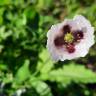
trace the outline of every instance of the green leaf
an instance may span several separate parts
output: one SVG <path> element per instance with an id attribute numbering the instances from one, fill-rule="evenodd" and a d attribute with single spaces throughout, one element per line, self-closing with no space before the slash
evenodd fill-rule
<path id="1" fill-rule="evenodd" d="M 37 8 L 40 10 L 48 8 L 51 6 L 52 6 L 53 2 L 52 0 L 38 0 Z"/>
<path id="2" fill-rule="evenodd" d="M 1 26 L 0 29 L 0 41 L 4 40 L 12 34 L 12 31 L 10 30 L 9 29 L 6 33 L 5 29 L 6 31 L 6 27 L 5 26 Z"/>
<path id="3" fill-rule="evenodd" d="M 40 95 L 41 96 L 52 96 L 51 89 L 50 88 L 45 82 L 38 80 L 38 78 L 31 77 L 30 82 L 31 86 L 35 88 L 36 90 Z"/>
<path id="4" fill-rule="evenodd" d="M 13 81 L 13 74 L 11 73 L 6 73 L 2 80 L 4 83 L 9 83 Z"/>
<path id="5" fill-rule="evenodd" d="M 23 6 L 23 5 L 27 3 L 24 3 L 24 0 L 12 0 L 12 3 L 16 5 L 19 5 L 20 7 Z M 21 5 L 21 6 L 20 6 L 20 5 Z"/>
<path id="6" fill-rule="evenodd" d="M 4 64 L 0 63 L 0 70 L 7 70 L 7 66 L 8 68 L 7 64 Z"/>
<path id="7" fill-rule="evenodd" d="M 3 15 L 5 8 L 0 8 L 0 25 L 2 25 L 3 21 Z"/>
<path id="8" fill-rule="evenodd" d="M 68 64 L 70 65 L 66 65 L 62 68 L 56 69 L 58 70 L 53 70 L 48 74 L 49 76 L 49 80 L 60 82 L 62 82 L 66 84 L 68 84 L 72 82 L 72 81 L 78 83 L 96 83 L 96 74 L 89 69 L 87 69 L 82 65 Z"/>
<path id="9" fill-rule="evenodd" d="M 48 51 L 45 49 L 44 49 L 40 52 L 39 56 L 39 60 L 37 66 L 37 70 L 41 72 L 41 74 L 50 72 L 50 71 L 54 66 L 54 64 L 49 55 Z"/>
<path id="10" fill-rule="evenodd" d="M 29 60 L 25 60 L 24 65 L 19 68 L 17 72 L 15 77 L 15 81 L 18 83 L 22 83 L 24 81 L 29 78 L 30 75 L 29 66 L 30 63 Z"/>
<path id="11" fill-rule="evenodd" d="M 4 5 L 12 3 L 11 2 L 11 0 L 0 0 L 0 5 Z"/>
<path id="12" fill-rule="evenodd" d="M 34 19 L 34 18 L 36 15 L 36 8 L 35 10 L 34 6 L 32 6 L 27 8 L 24 10 L 24 12 L 25 16 L 29 19 Z"/>

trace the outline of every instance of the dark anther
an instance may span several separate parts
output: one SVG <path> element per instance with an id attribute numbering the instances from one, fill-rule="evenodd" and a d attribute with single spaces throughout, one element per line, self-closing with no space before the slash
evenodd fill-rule
<path id="1" fill-rule="evenodd" d="M 70 26 L 69 25 L 65 25 L 63 28 L 63 30 L 64 34 L 65 34 L 71 31 Z"/>
<path id="2" fill-rule="evenodd" d="M 59 46 L 57 47 L 64 45 L 65 44 L 64 37 L 63 35 L 62 37 L 58 37 L 54 40 L 55 46 Z"/>
<path id="3" fill-rule="evenodd" d="M 73 33 L 75 40 L 78 40 L 83 39 L 84 35 L 82 31 L 77 31 Z"/>

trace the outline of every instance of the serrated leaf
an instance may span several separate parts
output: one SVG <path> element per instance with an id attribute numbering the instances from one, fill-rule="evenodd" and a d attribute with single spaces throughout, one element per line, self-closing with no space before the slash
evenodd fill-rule
<path id="1" fill-rule="evenodd" d="M 96 83 L 96 73 L 93 72 L 89 69 L 87 69 L 82 65 L 68 64 L 70 65 L 66 65 L 62 68 L 60 68 L 56 70 L 52 70 L 49 74 L 49 79 L 53 81 L 62 82 L 67 83 L 71 83 L 71 81 L 78 83 Z M 50 78 L 51 77 L 53 78 Z"/>

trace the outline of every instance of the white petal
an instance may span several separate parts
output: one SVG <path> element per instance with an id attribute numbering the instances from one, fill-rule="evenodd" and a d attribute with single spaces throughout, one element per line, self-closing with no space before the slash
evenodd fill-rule
<path id="1" fill-rule="evenodd" d="M 77 45 L 80 47 L 80 46 L 84 46 L 83 49 L 85 48 L 86 49 L 88 50 L 96 42 L 94 41 L 94 28 L 91 25 L 89 21 L 86 18 L 80 15 L 78 15 L 74 17 L 74 20 L 76 21 L 81 28 L 85 28 L 85 30 L 84 30 L 85 32 L 84 32 L 84 39 L 81 40 L 80 44 Z M 84 45 L 85 45 L 85 46 Z"/>

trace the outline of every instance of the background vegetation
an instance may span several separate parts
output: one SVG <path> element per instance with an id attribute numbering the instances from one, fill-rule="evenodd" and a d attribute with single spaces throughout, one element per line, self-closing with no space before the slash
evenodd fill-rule
<path id="1" fill-rule="evenodd" d="M 46 35 L 48 30 L 51 26 L 53 24 L 60 22 L 66 18 L 71 18 L 75 15 L 77 14 L 81 14 L 88 18 L 94 27 L 96 28 L 96 0 L 0 0 L 0 96 L 19 96 L 17 90 L 27 89 L 23 92 L 21 96 L 96 96 L 96 45 L 95 45 L 91 48 L 89 53 L 86 57 L 77 59 L 76 60 L 60 62 L 55 63 L 51 61 L 50 57 L 46 48 L 46 42 L 47 40 Z"/>

